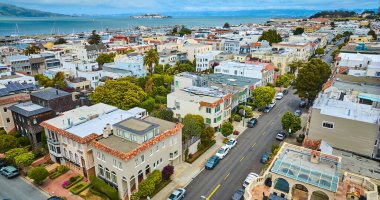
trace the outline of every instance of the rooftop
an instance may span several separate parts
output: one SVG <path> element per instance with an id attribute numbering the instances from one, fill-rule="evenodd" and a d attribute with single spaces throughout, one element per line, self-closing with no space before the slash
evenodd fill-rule
<path id="1" fill-rule="evenodd" d="M 190 92 L 182 90 L 177 90 L 167 95 L 172 95 L 179 99 L 196 103 L 204 102 L 213 103 L 218 101 L 223 98 L 222 97 L 208 96 L 197 94 Z"/>
<path id="2" fill-rule="evenodd" d="M 135 118 L 128 118 L 116 124 L 114 124 L 114 126 L 126 130 L 135 134 L 142 135 L 152 130 L 157 127 L 158 127 L 158 125 L 153 123 L 147 122 L 147 121 Z"/>
<path id="3" fill-rule="evenodd" d="M 31 96 L 34 96 L 38 98 L 46 100 L 50 100 L 58 98 L 65 96 L 70 96 L 71 94 L 67 92 L 60 90 L 52 88 L 49 88 L 45 89 L 38 91 L 32 93 Z"/>
<path id="4" fill-rule="evenodd" d="M 278 156 L 270 170 L 273 173 L 279 174 L 295 180 L 319 187 L 333 192 L 337 191 L 341 167 L 340 165 L 341 161 L 339 157 L 326 154 L 320 152 L 305 148 L 287 144 L 282 146 Z M 311 162 L 313 156 L 317 156 L 317 162 Z"/>
<path id="5" fill-rule="evenodd" d="M 215 74 L 209 74 L 204 76 L 205 79 L 209 82 L 211 82 L 224 85 L 231 86 L 244 87 L 250 85 L 254 85 L 262 80 L 255 78 L 253 78 L 243 77 L 231 75 L 222 74 L 218 73 L 213 73 Z"/>
<path id="6" fill-rule="evenodd" d="M 12 105 L 9 109 L 26 117 L 28 117 L 32 116 L 46 112 L 51 111 L 52 109 L 41 106 L 37 104 L 32 103 L 31 101 L 26 101 L 28 102 L 19 103 L 21 104 Z"/>
<path id="7" fill-rule="evenodd" d="M 13 61 L 25 60 L 29 60 L 29 57 L 25 55 L 13 55 L 5 57 L 8 58 L 6 59 L 12 62 Z"/>
<path id="8" fill-rule="evenodd" d="M 339 53 L 339 58 L 340 56 L 341 60 L 346 60 L 355 61 L 353 60 L 360 61 L 369 59 L 373 62 L 380 62 L 380 57 L 379 55 L 369 54 L 351 53 Z"/>

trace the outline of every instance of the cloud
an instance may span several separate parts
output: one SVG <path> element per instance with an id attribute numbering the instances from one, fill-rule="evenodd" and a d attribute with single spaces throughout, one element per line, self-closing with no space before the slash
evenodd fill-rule
<path id="1" fill-rule="evenodd" d="M 3 0 L 3 2 L 13 4 L 18 6 L 50 11 L 56 12 L 59 11 L 65 13 L 79 13 L 102 14 L 128 13 L 133 12 L 169 12 L 192 11 L 226 11 L 247 10 L 270 9 L 353 9 L 359 8 L 360 9 L 377 8 L 379 5 L 379 0 L 323 0 L 211 0 L 213 1 L 207 0 L 38 0 L 37 2 L 34 0 Z"/>

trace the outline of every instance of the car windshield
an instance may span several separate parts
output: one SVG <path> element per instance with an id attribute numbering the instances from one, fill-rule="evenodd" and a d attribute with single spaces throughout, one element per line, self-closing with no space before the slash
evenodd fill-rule
<path id="1" fill-rule="evenodd" d="M 224 152 L 223 148 L 222 150 L 221 148 L 218 152 L 218 153 L 223 154 Z"/>
<path id="2" fill-rule="evenodd" d="M 228 145 L 232 145 L 233 143 L 233 141 L 228 141 L 227 143 Z"/>
<path id="3" fill-rule="evenodd" d="M 176 197 L 176 195 L 175 194 L 171 194 L 169 197 L 169 199 L 175 199 Z"/>

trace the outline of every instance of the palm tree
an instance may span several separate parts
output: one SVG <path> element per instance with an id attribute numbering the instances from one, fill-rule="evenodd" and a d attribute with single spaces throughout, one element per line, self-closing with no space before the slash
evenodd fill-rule
<path id="1" fill-rule="evenodd" d="M 158 65 L 159 57 L 159 56 L 156 50 L 154 49 L 150 49 L 146 54 L 144 58 L 144 65 L 147 65 L 149 68 L 149 72 L 152 77 L 153 71 L 153 65 Z"/>

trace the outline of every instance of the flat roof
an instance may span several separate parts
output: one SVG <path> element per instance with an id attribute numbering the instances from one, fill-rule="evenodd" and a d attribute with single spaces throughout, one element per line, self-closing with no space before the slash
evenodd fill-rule
<path id="1" fill-rule="evenodd" d="M 372 62 L 380 62 L 380 57 L 379 55 L 369 54 L 353 53 L 339 53 L 339 57 L 342 59 L 348 60 L 351 61 L 355 60 L 360 61 L 366 61 L 366 58 L 372 60 Z"/>
<path id="2" fill-rule="evenodd" d="M 30 101 L 26 101 L 28 102 L 25 102 L 13 105 L 8 109 L 13 110 L 11 111 L 15 112 L 27 117 L 33 116 L 42 113 L 47 112 L 52 110 L 52 109 L 35 104 Z"/>
<path id="3" fill-rule="evenodd" d="M 340 163 L 340 158 L 332 155 L 325 154 L 305 148 L 301 147 L 294 148 L 290 145 L 285 144 L 282 147 L 277 158 L 274 163 L 270 171 L 274 173 L 282 175 L 292 179 L 334 192 L 337 192 L 340 173 L 341 168 Z M 319 156 L 318 163 L 311 162 L 312 155 L 316 155 L 312 152 L 316 152 Z"/>
<path id="4" fill-rule="evenodd" d="M 114 124 L 114 126 L 130 132 L 135 133 L 133 134 L 143 135 L 148 132 L 159 126 L 157 124 L 151 123 L 147 121 L 136 118 L 128 118 L 118 123 Z"/>
<path id="5" fill-rule="evenodd" d="M 6 56 L 6 57 L 9 61 L 13 61 L 24 60 L 29 60 L 29 57 L 25 55 L 22 55 L 18 54 L 20 55 L 16 55 Z"/>
<path id="6" fill-rule="evenodd" d="M 32 93 L 31 96 L 34 96 L 38 98 L 46 100 L 50 100 L 58 98 L 65 96 L 71 96 L 71 94 L 65 91 L 59 90 L 60 89 L 49 88 L 45 88 L 47 89 L 40 90 Z"/>
<path id="7" fill-rule="evenodd" d="M 246 86 L 250 85 L 254 85 L 262 80 L 256 78 L 252 78 L 237 76 L 224 74 L 218 73 L 213 73 L 215 74 L 210 74 L 203 76 L 208 82 L 211 82 L 219 84 L 225 84 L 229 86 L 245 87 Z"/>
<path id="8" fill-rule="evenodd" d="M 97 142 L 101 143 L 107 146 L 108 147 L 124 153 L 127 153 L 137 148 L 140 144 L 133 142 L 130 141 L 114 135 L 110 135 L 108 138 L 103 138 L 103 137 L 97 140 Z"/>

